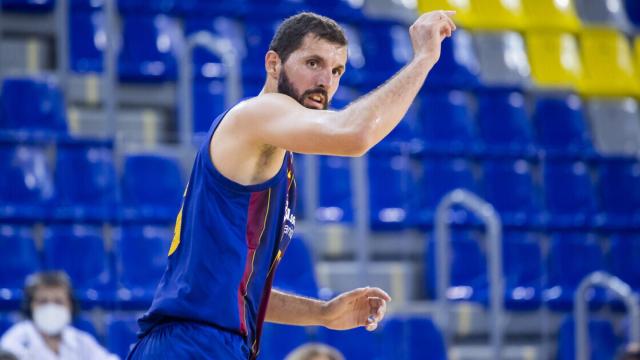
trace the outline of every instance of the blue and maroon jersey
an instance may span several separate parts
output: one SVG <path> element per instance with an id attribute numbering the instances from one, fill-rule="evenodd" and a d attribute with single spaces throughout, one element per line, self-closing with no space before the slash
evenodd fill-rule
<path id="1" fill-rule="evenodd" d="M 139 321 L 142 335 L 149 332 L 154 326 L 171 321 L 194 321 L 208 324 L 244 336 L 255 357 L 258 350 L 260 333 L 265 316 L 275 270 L 292 237 L 295 221 L 293 210 L 295 203 L 295 180 L 293 170 L 293 154 L 287 152 L 280 170 L 272 179 L 260 184 L 243 186 L 223 176 L 214 166 L 209 153 L 209 141 L 225 115 L 226 111 L 214 121 L 204 143 L 198 151 L 176 224 L 174 237 L 169 251 L 168 266 L 157 288 L 153 302 L 149 310 Z"/>

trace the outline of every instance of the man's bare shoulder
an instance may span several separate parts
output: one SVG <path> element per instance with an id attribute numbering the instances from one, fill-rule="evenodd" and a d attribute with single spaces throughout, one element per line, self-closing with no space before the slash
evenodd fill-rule
<path id="1" fill-rule="evenodd" d="M 302 106 L 289 96 L 278 93 L 265 93 L 243 101 L 229 111 L 229 115 L 235 118 L 238 117 L 247 117 L 251 118 L 256 116 L 265 117 L 263 116 L 276 115 L 285 111 L 293 111 Z"/>

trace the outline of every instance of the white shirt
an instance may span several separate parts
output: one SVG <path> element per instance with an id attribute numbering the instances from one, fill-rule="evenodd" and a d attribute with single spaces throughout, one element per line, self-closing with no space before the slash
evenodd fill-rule
<path id="1" fill-rule="evenodd" d="M 58 354 L 54 353 L 46 344 L 44 339 L 36 329 L 32 321 L 26 320 L 13 325 L 9 330 L 7 330 L 0 340 L 0 348 L 10 352 L 17 356 L 21 360 L 84 360 L 88 359 L 97 360 L 119 360 L 118 356 L 109 353 L 101 346 L 97 342 L 90 334 L 72 327 L 68 325 L 63 331 Z"/>

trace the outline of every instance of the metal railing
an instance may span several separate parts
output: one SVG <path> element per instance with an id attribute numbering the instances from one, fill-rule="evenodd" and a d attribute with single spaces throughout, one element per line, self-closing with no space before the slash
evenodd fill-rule
<path id="1" fill-rule="evenodd" d="M 179 100 L 179 127 L 180 140 L 183 146 L 189 146 L 192 144 L 193 130 L 193 108 L 192 104 L 193 94 L 193 82 L 192 65 L 193 51 L 196 47 L 203 47 L 220 58 L 227 70 L 225 78 L 225 105 L 228 109 L 242 98 L 241 65 L 237 53 L 232 44 L 228 39 L 217 37 L 206 31 L 199 31 L 186 38 L 185 45 L 180 57 L 180 74 L 178 82 Z"/>
<path id="2" fill-rule="evenodd" d="M 629 285 L 620 279 L 605 272 L 597 271 L 589 275 L 582 280 L 574 296 L 575 308 L 574 306 L 575 328 L 575 344 L 577 360 L 589 360 L 588 329 L 588 317 L 586 293 L 590 288 L 598 286 L 608 289 L 622 299 L 626 306 L 630 321 L 630 342 L 635 343 L 640 342 L 640 306 L 637 299 Z"/>
<path id="3" fill-rule="evenodd" d="M 104 0 L 105 32 L 105 47 L 103 53 L 102 93 L 102 103 L 105 120 L 107 124 L 107 134 L 109 138 L 114 138 L 116 134 L 117 121 L 116 116 L 117 112 L 118 100 L 116 94 L 117 72 L 116 61 L 117 51 L 120 39 L 114 34 L 120 34 L 116 30 L 116 7 L 115 0 Z"/>
<path id="4" fill-rule="evenodd" d="M 462 189 L 456 189 L 444 196 L 437 207 L 435 217 L 436 257 L 437 297 L 441 326 L 445 332 L 448 343 L 450 341 L 449 308 L 447 297 L 447 290 L 450 285 L 450 271 L 449 257 L 451 236 L 448 215 L 451 208 L 456 205 L 463 206 L 479 217 L 486 226 L 485 235 L 488 246 L 487 257 L 489 273 L 491 326 L 490 336 L 494 359 L 501 359 L 503 335 L 503 294 L 504 290 L 502 267 L 502 246 L 501 221 L 499 216 L 492 205 L 470 192 Z"/>

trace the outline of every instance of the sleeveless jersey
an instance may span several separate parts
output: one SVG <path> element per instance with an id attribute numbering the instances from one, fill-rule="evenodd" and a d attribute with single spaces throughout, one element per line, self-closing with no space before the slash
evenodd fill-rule
<path id="1" fill-rule="evenodd" d="M 255 185 L 243 186 L 223 176 L 215 167 L 209 154 L 209 143 L 217 127 L 227 113 L 225 112 L 214 121 L 207 135 L 207 139 L 198 151 L 177 219 L 174 236 L 169 252 L 168 265 L 156 291 L 152 305 L 148 311 L 139 321 L 142 336 L 155 326 L 169 321 L 193 321 L 208 324 L 243 336 L 252 351 L 252 357 L 257 356 L 260 334 L 265 316 L 275 270 L 292 237 L 295 221 L 293 210 L 295 203 L 295 179 L 293 169 L 293 155 L 287 151 L 282 165 L 278 173 L 268 181 Z"/>

